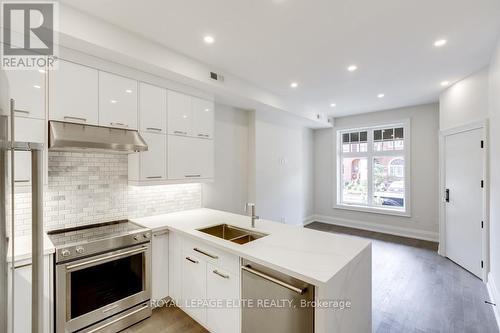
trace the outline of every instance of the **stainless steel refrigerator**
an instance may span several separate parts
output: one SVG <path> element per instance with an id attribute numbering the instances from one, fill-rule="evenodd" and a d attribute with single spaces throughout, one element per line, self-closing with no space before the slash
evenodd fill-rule
<path id="1" fill-rule="evenodd" d="M 43 147 L 40 143 L 16 142 L 15 127 L 16 116 L 14 116 L 15 104 L 9 93 L 9 84 L 6 74 L 0 68 L 0 333 L 13 333 L 17 332 L 14 320 L 15 308 L 22 308 L 28 314 L 27 307 L 31 307 L 31 317 L 22 319 L 31 322 L 31 332 L 36 333 L 42 333 L 43 317 L 43 221 Z M 21 307 L 15 306 L 16 298 L 15 288 L 16 250 L 16 221 L 14 211 L 16 203 L 15 198 L 16 189 L 15 184 L 15 155 L 17 151 L 31 152 L 31 193 L 32 199 L 31 237 L 31 304 L 21 304 Z"/>

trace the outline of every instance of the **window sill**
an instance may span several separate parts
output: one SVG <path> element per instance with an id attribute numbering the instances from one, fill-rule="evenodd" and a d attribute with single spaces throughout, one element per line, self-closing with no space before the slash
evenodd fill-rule
<path id="1" fill-rule="evenodd" d="M 408 211 L 400 211 L 388 209 L 361 206 L 351 205 L 337 204 L 332 208 L 337 209 L 355 211 L 369 213 L 373 213 L 377 214 L 388 215 L 406 217 L 411 217 L 411 213 Z"/>

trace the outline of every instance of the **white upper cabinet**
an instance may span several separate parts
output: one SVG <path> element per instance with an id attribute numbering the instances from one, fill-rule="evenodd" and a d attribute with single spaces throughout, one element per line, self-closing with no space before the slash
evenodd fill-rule
<path id="1" fill-rule="evenodd" d="M 148 151 L 139 153 L 140 159 L 140 180 L 164 180 L 167 178 L 166 163 L 167 145 L 166 141 L 167 139 L 166 135 L 153 133 L 143 132 L 142 135 L 148 146 Z"/>
<path id="2" fill-rule="evenodd" d="M 192 100 L 191 96 L 169 90 L 167 99 L 168 103 L 168 132 L 169 134 L 190 136 L 193 135 L 192 130 L 193 123 Z"/>
<path id="3" fill-rule="evenodd" d="M 44 70 L 17 70 L 15 71 L 5 71 L 8 79 L 11 97 L 15 100 L 15 115 L 41 119 L 45 119 L 45 95 L 46 89 L 45 79 L 46 75 Z"/>
<path id="4" fill-rule="evenodd" d="M 109 127 L 133 129 L 137 129 L 138 115 L 137 93 L 138 87 L 137 81 L 120 76 L 104 72 L 99 72 L 99 125 Z"/>
<path id="5" fill-rule="evenodd" d="M 213 138 L 214 128 L 214 104 L 213 102 L 194 97 L 193 97 L 192 101 L 193 119 L 193 123 L 194 131 L 193 136 L 201 138 L 209 139 Z"/>
<path id="6" fill-rule="evenodd" d="M 213 140 L 203 140 L 198 138 L 169 135 L 168 140 L 168 159 L 167 163 L 168 167 L 168 178 L 172 180 L 185 180 L 208 179 L 214 178 L 214 144 Z"/>
<path id="7" fill-rule="evenodd" d="M 166 134 L 167 118 L 167 93 L 166 89 L 157 87 L 152 85 L 140 82 L 139 87 L 139 122 L 141 131 L 153 132 Z"/>
<path id="8" fill-rule="evenodd" d="M 54 69 L 49 72 L 49 119 L 63 121 L 96 125 L 98 124 L 98 71 L 94 69 L 62 60 L 58 62 L 58 68 Z"/>

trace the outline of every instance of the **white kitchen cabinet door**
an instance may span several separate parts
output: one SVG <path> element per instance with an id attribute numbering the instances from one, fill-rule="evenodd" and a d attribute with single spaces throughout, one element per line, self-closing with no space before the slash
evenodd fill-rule
<path id="1" fill-rule="evenodd" d="M 166 89 L 157 87 L 152 85 L 140 82 L 139 87 L 139 119 L 141 131 L 153 132 L 166 134 L 167 118 L 167 93 Z"/>
<path id="2" fill-rule="evenodd" d="M 14 134 L 15 132 L 16 141 L 23 142 L 28 142 L 45 143 L 45 120 L 39 119 L 20 117 L 16 117 L 14 122 L 15 126 Z M 15 152 L 14 175 L 14 180 L 16 185 L 29 185 L 31 182 L 31 153 L 29 152 L 17 151 L 19 152 Z"/>
<path id="3" fill-rule="evenodd" d="M 193 127 L 194 129 L 193 136 L 201 138 L 209 139 L 213 138 L 214 132 L 214 103 L 200 98 L 193 97 L 192 101 L 193 119 Z"/>
<path id="4" fill-rule="evenodd" d="M 46 89 L 45 79 L 46 75 L 44 70 L 39 71 L 37 70 L 18 70 L 14 71 L 5 71 L 9 82 L 10 94 L 15 101 L 15 116 L 21 116 L 41 119 L 45 119 L 45 95 Z"/>
<path id="5" fill-rule="evenodd" d="M 140 180 L 148 181 L 149 180 L 166 180 L 167 176 L 166 166 L 167 140 L 166 135 L 162 134 L 151 133 L 143 132 L 142 135 L 148 146 L 148 151 L 139 153 L 140 163 Z"/>
<path id="6" fill-rule="evenodd" d="M 167 163 L 168 167 L 168 178 L 174 180 L 178 180 L 182 179 L 186 180 L 205 179 L 209 179 L 214 177 L 214 149 L 213 140 L 206 140 L 190 137 L 186 137 L 169 135 L 168 140 L 168 159 Z"/>
<path id="7" fill-rule="evenodd" d="M 176 303 L 180 301 L 182 297 L 182 263 L 183 259 L 182 254 L 182 238 L 176 233 L 174 232 L 169 234 L 169 250 L 168 248 L 169 266 L 168 270 L 169 278 L 169 295 Z"/>
<path id="8" fill-rule="evenodd" d="M 109 127 L 133 129 L 137 129 L 138 115 L 137 93 L 138 87 L 137 81 L 127 78 L 105 72 L 99 71 L 99 125 Z"/>
<path id="9" fill-rule="evenodd" d="M 152 296 L 151 298 L 153 302 L 162 300 L 169 295 L 169 257 L 168 253 L 169 247 L 169 237 L 168 230 L 161 231 L 153 232 L 152 247 Z"/>
<path id="10" fill-rule="evenodd" d="M 57 69 L 49 71 L 49 119 L 54 120 L 88 124 L 93 125 L 98 125 L 98 70 L 62 60 L 60 60 Z"/>
<path id="11" fill-rule="evenodd" d="M 185 135 L 183 136 L 193 135 L 193 123 L 192 100 L 191 96 L 169 90 L 167 98 L 168 110 L 168 133 L 175 135 Z"/>
<path id="12" fill-rule="evenodd" d="M 15 333 L 31 333 L 31 315 L 32 299 L 31 295 L 32 289 L 32 265 L 18 267 L 14 269 L 14 292 L 15 298 L 13 310 L 14 310 L 14 329 Z M 52 307 L 53 301 L 52 296 L 53 288 L 52 290 L 53 277 L 51 269 L 51 256 L 44 256 L 44 274 L 43 293 L 44 297 L 43 302 L 43 333 L 47 333 L 52 332 L 53 322 L 53 314 Z M 12 269 L 10 269 L 8 283 L 10 292 L 11 284 L 11 279 Z M 9 327 L 9 332 L 12 332 L 12 328 Z M 11 326 L 10 321 L 8 326 Z"/>
<path id="13" fill-rule="evenodd" d="M 183 310 L 200 323 L 205 325 L 206 321 L 206 308 L 201 305 L 197 305 L 197 301 L 202 301 L 206 299 L 207 284 L 206 275 L 206 268 L 207 266 L 206 262 L 191 254 L 184 253 L 182 264 L 182 298 L 186 305 L 182 304 Z"/>
<path id="14" fill-rule="evenodd" d="M 240 298 L 240 290 L 239 275 L 227 271 L 207 263 L 207 300 L 212 301 L 218 301 L 213 304 L 222 304 L 222 307 L 211 307 L 207 308 L 207 325 L 212 333 L 229 333 L 240 332 L 240 314 L 241 308 L 232 306 L 237 304 L 237 302 Z"/>

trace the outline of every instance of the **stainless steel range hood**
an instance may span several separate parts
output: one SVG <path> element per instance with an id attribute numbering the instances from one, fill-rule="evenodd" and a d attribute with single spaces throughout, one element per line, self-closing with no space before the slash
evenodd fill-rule
<path id="1" fill-rule="evenodd" d="M 72 151 L 95 152 L 124 153 L 125 154 L 149 150 L 147 144 L 136 130 L 120 129 L 81 124 L 53 121 L 49 121 L 49 150 L 54 151 Z"/>

